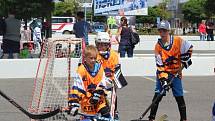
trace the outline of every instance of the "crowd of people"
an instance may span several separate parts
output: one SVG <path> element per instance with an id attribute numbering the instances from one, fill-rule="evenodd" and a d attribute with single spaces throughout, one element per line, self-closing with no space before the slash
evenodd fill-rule
<path id="1" fill-rule="evenodd" d="M 203 41 L 207 40 L 208 41 L 214 41 L 214 32 L 213 32 L 215 28 L 214 23 L 209 21 L 208 21 L 206 25 L 206 20 L 202 20 L 200 24 L 199 25 L 198 29 L 200 36 L 200 40 Z"/>
<path id="2" fill-rule="evenodd" d="M 22 50 L 27 48 L 23 48 L 23 45 L 19 44 L 21 42 L 20 39 L 20 26 L 22 26 L 20 22 L 15 16 L 15 11 L 11 10 L 9 13 L 8 17 L 4 19 L 1 17 L 0 23 L 1 27 L 0 34 L 3 35 L 3 40 L 1 48 L 1 53 L 0 51 L 1 58 L 28 58 L 29 56 L 24 57 L 23 55 L 20 56 L 19 54 Z M 116 43 L 119 44 L 118 49 L 118 54 L 119 52 L 121 58 L 126 57 L 133 57 L 135 46 L 130 44 L 130 39 L 131 39 L 130 35 L 131 31 L 136 31 L 129 27 L 127 18 L 125 17 L 121 17 L 117 32 L 115 38 L 112 37 L 112 35 L 111 31 L 106 28 L 105 31 L 107 31 L 111 37 L 111 40 L 116 40 Z M 28 46 L 32 46 L 29 50 L 30 55 L 32 52 L 32 48 L 34 49 L 34 52 L 39 54 L 41 49 L 42 37 L 42 30 L 44 29 L 42 20 L 40 19 L 34 19 L 32 23 L 30 24 L 31 36 L 30 41 L 32 40 L 33 45 L 29 44 L 28 45 Z M 88 36 L 91 31 L 92 33 L 92 28 L 88 22 L 84 20 L 84 12 L 80 11 L 76 14 L 77 21 L 74 25 L 73 30 L 73 34 L 74 33 L 76 38 L 83 38 L 85 43 L 85 45 L 89 45 L 89 41 Z M 198 31 L 200 36 L 200 40 L 203 41 L 207 40 L 208 41 L 214 41 L 214 31 L 215 27 L 213 22 L 211 21 L 202 20 L 202 22 L 198 24 Z M 9 28 L 13 25 L 13 29 Z"/>
<path id="3" fill-rule="evenodd" d="M 133 57 L 134 45 L 130 44 L 131 33 L 132 29 L 128 27 L 128 22 L 126 17 L 121 17 L 121 24 L 119 27 L 115 38 L 119 44 L 118 53 L 111 48 L 111 40 L 112 36 L 110 32 L 99 32 L 96 36 L 94 45 L 89 45 L 88 34 L 90 31 L 90 24 L 84 20 L 84 12 L 77 12 L 77 21 L 74 25 L 74 33 L 77 38 L 83 38 L 86 46 L 82 54 L 84 55 L 83 61 L 77 68 L 77 75 L 74 79 L 74 83 L 71 89 L 68 102 L 69 108 L 68 112 L 74 116 L 77 115 L 79 110 L 87 114 L 101 114 L 102 117 L 115 119 L 115 121 L 119 120 L 119 115 L 117 107 L 117 97 L 110 96 L 119 88 L 118 84 L 125 86 L 127 83 L 120 70 L 118 71 L 120 68 L 119 57 L 123 58 L 127 55 L 129 57 Z M 155 92 L 152 101 L 155 104 L 150 108 L 149 121 L 155 121 L 157 110 L 162 97 L 166 95 L 166 92 L 172 89 L 173 95 L 176 101 L 178 108 L 180 117 L 180 121 L 187 121 L 186 105 L 184 98 L 182 82 L 182 68 L 188 68 L 192 64 L 191 57 L 192 55 L 193 45 L 178 36 L 174 36 L 170 34 L 171 27 L 168 21 L 162 20 L 157 26 L 160 37 L 155 45 L 154 51 L 157 69 L 156 74 L 156 79 Z M 20 52 L 20 32 L 21 22 L 15 18 L 15 12 L 10 10 L 9 16 L 2 25 L 6 25 L 2 32 L 3 36 L 2 50 L 3 48 L 3 58 L 19 58 L 19 54 L 23 55 L 23 57 L 30 57 L 28 50 L 28 45 L 24 45 L 23 51 Z M 208 40 L 213 41 L 213 30 L 214 24 L 212 23 L 205 24 L 205 20 L 199 25 L 200 40 L 204 41 L 207 34 Z M 39 26 L 35 26 L 33 29 L 35 34 L 33 38 L 36 47 L 40 47 L 41 36 L 38 31 L 41 31 Z"/>

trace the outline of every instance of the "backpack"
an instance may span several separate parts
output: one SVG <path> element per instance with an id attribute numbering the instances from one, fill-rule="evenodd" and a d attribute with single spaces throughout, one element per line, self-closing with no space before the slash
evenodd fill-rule
<path id="1" fill-rule="evenodd" d="M 130 28 L 130 33 L 131 37 L 129 41 L 130 41 L 130 44 L 135 46 L 137 44 L 140 42 L 140 38 L 138 34 L 139 33 L 133 32 Z"/>

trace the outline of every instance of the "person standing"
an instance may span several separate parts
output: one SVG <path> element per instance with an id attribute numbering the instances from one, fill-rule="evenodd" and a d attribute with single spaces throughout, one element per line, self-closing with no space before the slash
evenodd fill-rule
<path id="1" fill-rule="evenodd" d="M 212 22 L 208 22 L 207 29 L 206 27 L 207 37 L 207 41 L 214 41 L 214 36 L 213 32 L 214 28 L 214 23 Z"/>
<path id="2" fill-rule="evenodd" d="M 10 59 L 13 58 L 17 58 L 19 57 L 20 47 L 20 43 L 21 35 L 20 33 L 21 21 L 15 18 L 15 12 L 16 11 L 13 10 L 9 11 L 8 19 L 7 17 L 5 20 L 6 27 L 5 34 L 3 36 L 3 42 L 2 46 L 3 52 L 3 59 L 10 58 Z"/>
<path id="3" fill-rule="evenodd" d="M 133 54 L 134 46 L 130 44 L 129 40 L 131 39 L 131 33 L 130 35 L 131 30 L 128 26 L 127 18 L 126 17 L 122 17 L 120 21 L 121 21 L 121 25 L 118 29 L 116 36 L 116 40 L 118 41 L 119 45 L 118 52 L 119 50 L 120 56 L 121 57 L 125 57 L 126 54 L 126 52 L 128 57 L 133 57 Z M 119 39 L 119 35 L 120 37 L 120 42 Z"/>
<path id="4" fill-rule="evenodd" d="M 88 34 L 91 30 L 90 24 L 84 20 L 84 12 L 80 11 L 78 12 L 77 13 L 77 22 L 74 24 L 73 29 L 74 33 L 76 38 L 83 38 L 83 39 L 85 43 L 85 45 L 89 45 L 88 36 Z"/>
<path id="5" fill-rule="evenodd" d="M 206 35 L 207 34 L 206 31 L 206 24 L 205 26 L 206 21 L 204 20 L 202 20 L 201 24 L 199 26 L 198 30 L 200 34 L 200 39 L 201 41 L 205 41 Z"/>
<path id="6" fill-rule="evenodd" d="M 6 28 L 5 20 L 1 15 L 0 18 L 0 36 L 3 36 L 5 34 Z M 2 58 L 3 54 L 3 49 L 2 51 L 1 42 L 0 45 L 0 58 Z"/>
<path id="7" fill-rule="evenodd" d="M 163 90 L 168 92 L 171 86 L 172 90 L 172 91 L 176 101 L 178 105 L 178 107 L 180 114 L 180 121 L 187 121 L 186 109 L 186 105 L 184 99 L 183 89 L 182 82 L 182 74 L 181 69 L 183 65 L 187 69 L 192 63 L 191 59 L 192 51 L 193 46 L 187 41 L 182 40 L 182 38 L 177 36 L 174 36 L 170 35 L 170 25 L 168 21 L 161 21 L 158 25 L 158 29 L 161 39 L 158 39 L 158 41 L 155 46 L 155 56 L 157 69 L 156 76 L 155 94 L 152 100 L 154 102 L 156 98 L 157 100 L 154 105 L 152 105 L 149 117 L 149 121 L 154 121 L 155 119 L 159 103 L 162 99 L 163 96 L 159 96 Z M 179 75 L 175 77 L 176 73 L 177 74 Z M 168 84 L 171 83 L 171 85 Z"/>
<path id="8" fill-rule="evenodd" d="M 6 26 L 4 18 L 0 16 L 0 36 L 4 35 L 6 30 Z"/>

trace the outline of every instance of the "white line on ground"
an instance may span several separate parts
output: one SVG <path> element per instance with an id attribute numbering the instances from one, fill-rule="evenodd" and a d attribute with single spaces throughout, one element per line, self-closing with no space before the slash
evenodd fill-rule
<path id="1" fill-rule="evenodd" d="M 149 80 L 155 83 L 157 81 L 155 79 L 148 77 L 143 77 L 144 79 Z M 188 93 L 190 91 L 184 90 L 183 91 L 184 93 Z"/>

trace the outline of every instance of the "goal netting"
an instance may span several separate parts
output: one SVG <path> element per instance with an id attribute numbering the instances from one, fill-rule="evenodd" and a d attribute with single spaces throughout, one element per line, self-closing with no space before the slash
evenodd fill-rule
<path id="1" fill-rule="evenodd" d="M 68 104 L 68 93 L 70 89 L 72 82 L 72 77 L 77 67 L 81 57 L 84 46 L 82 39 L 76 38 L 50 38 L 44 42 L 38 65 L 34 82 L 33 94 L 29 109 L 30 112 L 38 114 L 51 111 L 59 107 L 63 108 L 67 108 Z M 53 117 L 43 120 L 44 121 L 63 121 L 67 120 L 62 113 Z"/>

